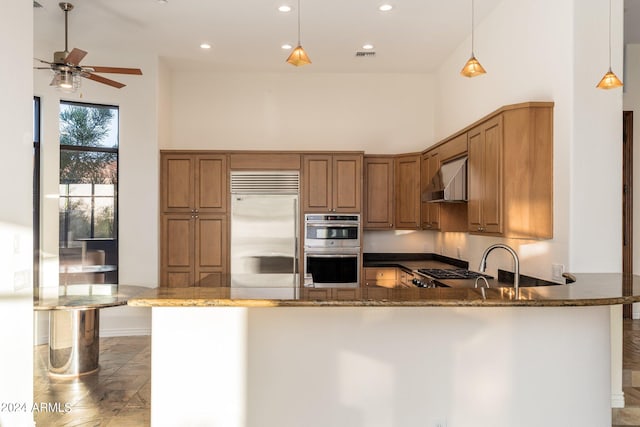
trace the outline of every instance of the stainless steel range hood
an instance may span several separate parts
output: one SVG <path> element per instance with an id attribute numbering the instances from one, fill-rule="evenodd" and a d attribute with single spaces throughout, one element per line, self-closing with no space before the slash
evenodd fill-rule
<path id="1" fill-rule="evenodd" d="M 467 202 L 467 158 L 466 156 L 442 164 L 440 168 L 434 176 L 426 190 L 422 194 L 422 201 L 427 202 Z"/>

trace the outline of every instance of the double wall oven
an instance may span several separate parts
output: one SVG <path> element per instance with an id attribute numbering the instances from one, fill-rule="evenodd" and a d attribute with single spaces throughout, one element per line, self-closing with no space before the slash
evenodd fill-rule
<path id="1" fill-rule="evenodd" d="M 309 278 L 315 287 L 358 287 L 360 280 L 360 258 L 361 254 L 360 233 L 360 216 L 356 214 L 343 215 L 337 214 L 305 214 L 304 246 L 304 263 L 305 283 Z"/>

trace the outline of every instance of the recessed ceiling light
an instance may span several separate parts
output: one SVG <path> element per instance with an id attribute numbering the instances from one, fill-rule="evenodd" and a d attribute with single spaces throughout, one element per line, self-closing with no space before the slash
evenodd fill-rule
<path id="1" fill-rule="evenodd" d="M 208 43 L 201 43 L 200 46 L 200 48 L 206 50 L 211 48 L 211 45 Z"/>
<path id="2" fill-rule="evenodd" d="M 375 47 L 371 44 L 364 44 L 362 47 L 363 49 L 368 50 L 372 49 Z"/>
<path id="3" fill-rule="evenodd" d="M 290 44 L 286 43 L 282 45 L 281 44 L 281 48 L 285 50 L 288 50 L 292 48 L 293 46 Z"/>
<path id="4" fill-rule="evenodd" d="M 167 4 L 168 2 L 168 0 L 155 0 L 158 2 L 156 3 L 163 4 Z"/>
<path id="5" fill-rule="evenodd" d="M 278 7 L 278 9 L 279 11 L 284 13 L 289 12 L 293 9 L 290 6 L 286 5 L 282 5 Z"/>
<path id="6" fill-rule="evenodd" d="M 393 6 L 390 4 L 383 4 L 379 6 L 379 10 L 385 12 L 389 11 L 393 9 Z"/>

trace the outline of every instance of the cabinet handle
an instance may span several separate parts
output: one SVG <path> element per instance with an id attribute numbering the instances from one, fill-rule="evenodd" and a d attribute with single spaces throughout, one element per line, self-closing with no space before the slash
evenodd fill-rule
<path id="1" fill-rule="evenodd" d="M 194 218 L 199 218 L 199 216 L 197 215 L 195 215 Z"/>
<path id="2" fill-rule="evenodd" d="M 198 209 L 195 209 L 194 212 L 197 213 L 199 212 Z"/>
<path id="3" fill-rule="evenodd" d="M 393 227 L 393 224 L 389 224 L 389 227 Z"/>

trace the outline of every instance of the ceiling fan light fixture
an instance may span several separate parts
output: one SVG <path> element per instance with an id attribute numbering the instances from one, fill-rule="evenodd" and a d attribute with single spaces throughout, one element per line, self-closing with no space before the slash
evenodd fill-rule
<path id="1" fill-rule="evenodd" d="M 50 85 L 55 87 L 59 90 L 66 93 L 73 93 L 80 87 L 81 83 L 81 79 L 79 75 L 70 71 L 61 70 L 55 73 L 54 77 Z"/>
<path id="2" fill-rule="evenodd" d="M 298 45 L 291 53 L 287 59 L 286 62 L 293 65 L 297 67 L 300 66 L 311 64 L 311 61 L 301 45 Z"/>
<path id="3" fill-rule="evenodd" d="M 476 76 L 481 75 L 486 73 L 486 71 L 473 54 L 461 70 L 460 73 L 462 76 L 471 78 Z"/>

